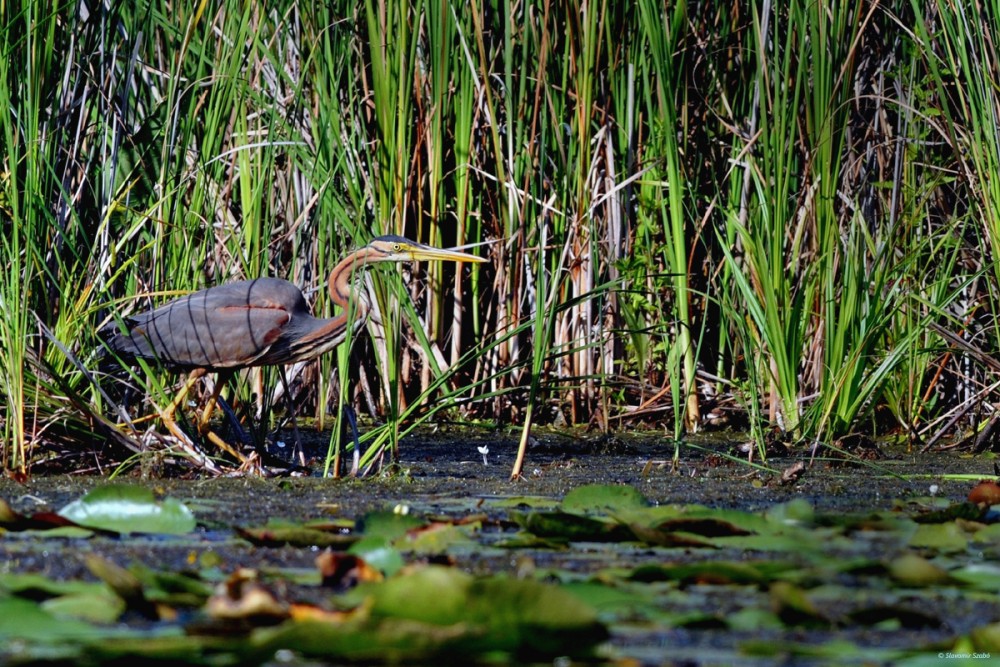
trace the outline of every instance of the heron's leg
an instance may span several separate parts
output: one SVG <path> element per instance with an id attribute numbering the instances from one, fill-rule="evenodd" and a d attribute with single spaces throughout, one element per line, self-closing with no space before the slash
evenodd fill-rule
<path id="1" fill-rule="evenodd" d="M 279 366 L 279 373 L 283 387 L 286 401 L 286 407 L 289 412 L 292 423 L 294 442 L 295 440 L 293 456 L 297 456 L 299 464 L 303 469 L 306 465 L 304 450 L 301 442 L 300 433 L 297 424 L 296 412 L 291 394 L 290 386 L 287 379 L 286 371 L 284 366 Z"/>
<path id="2" fill-rule="evenodd" d="M 225 414 L 235 435 L 244 447 L 254 447 L 254 442 L 250 435 L 245 431 L 233 409 L 227 400 L 221 394 L 217 401 L 219 406 Z"/>
<path id="3" fill-rule="evenodd" d="M 183 402 L 196 382 L 208 372 L 204 369 L 199 368 L 194 370 L 189 374 L 188 378 L 169 405 L 163 410 L 157 410 L 161 418 L 165 422 L 170 421 L 176 428 L 176 423 L 173 419 L 173 415 Z"/>
<path id="4" fill-rule="evenodd" d="M 247 458 L 239 452 L 217 434 L 209 428 L 208 422 L 220 397 L 220 393 L 222 389 L 233 375 L 232 371 L 219 372 L 215 385 L 198 422 L 198 431 L 213 444 L 223 450 L 242 464 L 247 464 Z"/>
<path id="5" fill-rule="evenodd" d="M 189 376 L 187 380 L 167 407 L 163 409 L 156 408 L 160 418 L 166 428 L 177 440 L 185 451 L 201 465 L 213 472 L 219 472 L 213 462 L 196 449 L 190 439 L 177 424 L 174 418 L 177 408 L 181 405 L 193 386 L 205 373 L 205 369 L 195 369 Z"/>
<path id="6" fill-rule="evenodd" d="M 233 371 L 220 371 L 217 376 L 214 388 L 205 405 L 200 419 L 198 423 L 199 432 L 205 432 L 209 421 L 214 411 L 216 404 L 220 398 L 221 391 L 233 376 Z"/>
<path id="7" fill-rule="evenodd" d="M 220 472 L 215 463 L 202 452 L 196 448 L 189 438 L 180 428 L 171 416 L 161 413 L 161 420 L 166 428 L 175 438 L 184 452 L 194 460 L 197 464 L 214 473 Z"/>
<path id="8" fill-rule="evenodd" d="M 208 425 L 216 405 L 220 407 L 228 420 L 236 436 L 244 446 L 251 446 L 253 441 L 243 428 L 233 410 L 221 392 L 236 373 L 230 371 L 219 373 L 215 387 L 204 408 L 199 424 L 199 431 L 206 434 L 209 430 Z"/>
<path id="9" fill-rule="evenodd" d="M 356 414 L 352 406 L 348 403 L 342 404 L 342 415 L 350 427 L 354 445 L 352 461 L 351 475 L 356 476 L 359 470 L 360 456 L 360 445 L 357 424 Z"/>
<path id="10" fill-rule="evenodd" d="M 246 464 L 248 458 L 236 450 L 228 443 L 212 430 L 209 430 L 202 435 L 213 444 L 229 454 L 242 464 Z"/>

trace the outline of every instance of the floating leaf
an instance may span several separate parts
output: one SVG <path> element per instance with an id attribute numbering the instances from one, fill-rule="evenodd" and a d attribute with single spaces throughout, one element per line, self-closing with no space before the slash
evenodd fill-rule
<path id="1" fill-rule="evenodd" d="M 882 625 L 889 621 L 895 621 L 902 627 L 910 629 L 940 628 L 943 624 L 942 619 L 923 610 L 899 605 L 874 605 L 863 608 L 850 614 L 850 620 L 856 623 L 869 626 Z"/>
<path id="2" fill-rule="evenodd" d="M 126 604 L 117 596 L 105 587 L 92 592 L 71 594 L 47 600 L 40 604 L 41 608 L 59 619 L 75 619 L 100 624 L 109 624 L 115 622 L 126 609 Z"/>
<path id="3" fill-rule="evenodd" d="M 943 509 L 924 513 L 917 515 L 914 519 L 917 523 L 924 524 L 929 524 L 950 522 L 956 519 L 977 520 L 983 516 L 986 510 L 982 507 L 972 502 L 964 502 L 948 506 Z"/>
<path id="4" fill-rule="evenodd" d="M 648 544 L 667 547 L 716 548 L 712 542 L 698 535 L 684 532 L 680 530 L 649 528 L 640 525 L 629 526 L 636 539 Z"/>
<path id="5" fill-rule="evenodd" d="M 766 511 L 765 516 L 767 520 L 773 523 L 789 526 L 799 526 L 812 524 L 815 518 L 814 506 L 806 500 L 801 498 L 797 498 L 790 501 L 773 506 Z"/>
<path id="6" fill-rule="evenodd" d="M 96 488 L 80 499 L 70 503 L 57 513 L 61 516 L 85 527 L 122 533 L 185 534 L 194 530 L 196 523 L 194 516 L 187 507 L 173 498 L 155 499 L 151 490 L 145 487 L 128 485 L 109 485 Z"/>
<path id="7" fill-rule="evenodd" d="M 634 534 L 628 527 L 609 520 L 603 520 L 559 511 L 526 513 L 512 512 L 511 518 L 523 528 L 542 538 L 556 538 L 569 541 L 626 541 L 635 539 Z"/>
<path id="8" fill-rule="evenodd" d="M 560 503 L 550 497 L 540 496 L 513 496 L 509 497 L 500 497 L 486 498 L 484 503 L 493 508 L 502 509 L 528 509 L 551 510 L 559 506 Z"/>
<path id="9" fill-rule="evenodd" d="M 597 620 L 596 613 L 579 599 L 557 587 L 528 580 L 518 580 L 501 577 L 475 578 L 464 572 L 450 568 L 427 566 L 409 575 L 389 580 L 373 591 L 372 616 L 410 619 L 441 626 L 461 625 L 467 627 L 465 640 L 482 650 L 502 650 L 511 651 L 528 649 L 547 655 L 579 655 L 606 637 L 606 630 Z"/>
<path id="10" fill-rule="evenodd" d="M 26 515 L 16 512 L 4 499 L 0 497 L 0 528 L 12 531 L 42 531 L 57 528 L 73 527 L 73 522 L 53 512 L 40 512 L 30 515 Z"/>
<path id="11" fill-rule="evenodd" d="M 751 533 L 728 522 L 709 518 L 686 517 L 672 518 L 651 527 L 638 524 L 628 525 L 638 539 L 646 543 L 664 546 L 679 546 L 716 547 L 710 540 L 701 539 L 703 537 L 723 537 L 749 535 Z"/>
<path id="12" fill-rule="evenodd" d="M 376 536 L 370 537 L 364 536 L 348 548 L 348 553 L 362 557 L 371 565 L 377 568 L 386 576 L 392 576 L 403 567 L 404 561 L 399 551 L 391 546 L 390 540 L 384 537 Z"/>
<path id="13" fill-rule="evenodd" d="M 564 512 L 579 514 L 614 514 L 619 512 L 648 506 L 649 502 L 638 490 L 631 486 L 625 485 L 592 484 L 578 487 L 568 492 L 559 507 Z"/>
<path id="14" fill-rule="evenodd" d="M 141 582 L 134 574 L 112 562 L 94 554 L 86 554 L 85 559 L 86 566 L 92 574 L 106 583 L 109 588 L 115 592 L 128 608 L 139 613 L 146 618 L 153 619 L 159 618 L 159 614 L 154 604 L 147 600 Z"/>
<path id="15" fill-rule="evenodd" d="M 974 629 L 970 634 L 970 638 L 975 650 L 981 652 L 1000 653 L 1000 623 L 993 623 Z"/>
<path id="16" fill-rule="evenodd" d="M 668 530 L 671 525 L 679 526 L 683 522 L 689 522 L 693 528 L 703 521 L 704 529 L 695 528 L 689 531 L 708 536 L 745 535 L 762 532 L 769 533 L 790 530 L 786 527 L 774 525 L 763 517 L 738 510 L 711 508 L 699 505 L 666 505 L 653 507 L 639 508 L 614 514 L 619 522 L 634 526 L 640 525 L 653 529 L 661 528 Z M 714 530 L 708 527 L 715 525 L 719 528 Z"/>
<path id="17" fill-rule="evenodd" d="M 552 659 L 557 656 L 585 656 L 608 635 L 592 608 L 575 596 L 555 586 L 500 577 L 479 578 L 451 568 L 428 566 L 380 583 L 364 586 L 368 601 L 353 614 L 337 616 L 331 623 L 313 619 L 283 624 L 280 628 L 255 630 L 251 638 L 252 645 L 267 657 L 280 648 L 290 648 L 301 654 L 317 658 L 391 662 L 436 660 L 469 662 L 470 656 L 506 653 Z"/>
<path id="18" fill-rule="evenodd" d="M 976 530 L 972 538 L 974 542 L 982 544 L 996 545 L 1000 545 L 1000 523 L 996 523 Z"/>
<path id="19" fill-rule="evenodd" d="M 1000 564 L 983 562 L 966 565 L 950 572 L 951 579 L 964 583 L 968 588 L 993 593 L 1000 590 Z"/>
<path id="20" fill-rule="evenodd" d="M 774 564 L 755 564 L 740 562 L 712 561 L 666 565 L 646 565 L 638 567 L 632 572 L 629 578 L 636 581 L 652 581 L 671 580 L 689 584 L 712 584 L 716 585 L 737 584 L 761 584 L 772 580 L 775 575 L 764 571 Z"/>
<path id="21" fill-rule="evenodd" d="M 342 550 L 347 548 L 360 538 L 357 534 L 346 529 L 339 522 L 318 522 L 296 523 L 283 520 L 272 520 L 262 527 L 236 528 L 236 532 L 245 539 L 258 546 L 292 546 L 329 548 Z"/>
<path id="22" fill-rule="evenodd" d="M 968 545 L 969 537 L 956 522 L 952 521 L 947 523 L 923 524 L 919 525 L 909 541 L 909 546 L 916 547 L 932 548 L 944 553 L 964 551 Z"/>
<path id="23" fill-rule="evenodd" d="M 29 640 L 51 642 L 100 636 L 107 631 L 78 620 L 66 618 L 57 618 L 34 602 L 15 597 L 0 598 L 0 641 L 7 642 L 14 640 Z"/>
<path id="24" fill-rule="evenodd" d="M 894 559 L 889 563 L 888 570 L 890 575 L 901 584 L 911 587 L 922 587 L 944 585 L 954 581 L 947 571 L 935 565 L 917 554 L 908 553 Z"/>
<path id="25" fill-rule="evenodd" d="M 470 545 L 474 544 L 467 529 L 450 523 L 433 523 L 411 531 L 394 543 L 401 549 L 419 554 L 437 554 L 444 553 L 448 548 L 458 545 Z"/>
<path id="26" fill-rule="evenodd" d="M 70 581 L 56 580 L 37 573 L 22 573 L 0 572 L 0 591 L 6 591 L 22 597 L 37 600 L 42 600 L 52 597 L 59 597 L 65 595 L 86 594 L 95 594 L 99 591 L 107 589 L 103 583 L 96 582 Z"/>
<path id="27" fill-rule="evenodd" d="M 380 536 L 395 539 L 404 535 L 409 531 L 424 525 L 426 521 L 419 517 L 406 513 L 391 511 L 377 511 L 366 514 L 358 523 L 358 530 L 366 536 Z"/>
<path id="28" fill-rule="evenodd" d="M 221 663 L 215 656 L 227 654 L 232 662 L 221 664 L 233 664 L 239 662 L 231 658 L 245 653 L 245 641 L 241 638 L 237 640 L 226 638 L 184 635 L 179 629 L 169 633 L 165 632 L 157 636 L 120 637 L 90 642 L 82 648 L 83 658 L 78 661 L 84 664 L 109 664 L 200 665 L 216 665 Z"/>
<path id="29" fill-rule="evenodd" d="M 824 615 L 817 606 L 802 589 L 788 582 L 778 581 L 771 585 L 770 589 L 771 609 L 785 624 L 793 626 L 822 627 L 831 625 L 831 620 Z"/>
<path id="30" fill-rule="evenodd" d="M 778 630 L 784 628 L 784 624 L 771 610 L 759 608 L 744 608 L 726 616 L 727 625 L 730 629 L 743 632 L 752 632 L 756 634 L 764 630 Z"/>

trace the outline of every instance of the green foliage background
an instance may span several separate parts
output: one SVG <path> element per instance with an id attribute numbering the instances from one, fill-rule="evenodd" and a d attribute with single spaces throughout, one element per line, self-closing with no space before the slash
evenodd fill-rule
<path id="1" fill-rule="evenodd" d="M 100 392 L 104 376 L 96 330 L 183 291 L 246 277 L 275 274 L 311 290 L 341 255 L 380 233 L 399 233 L 440 246 L 486 241 L 487 268 L 416 267 L 367 284 L 380 315 L 359 342 L 331 357 L 292 371 L 295 396 L 322 423 L 342 399 L 388 419 L 392 431 L 444 408 L 504 423 L 558 419 L 613 428 L 641 418 L 681 436 L 738 404 L 761 445 L 769 424 L 797 439 L 830 441 L 857 428 L 896 428 L 918 442 L 986 418 L 995 397 L 991 361 L 996 345 L 997 245 L 1000 241 L 997 2 L 966 9 L 946 2 L 632 3 L 532 0 L 522 3 L 349 1 L 35 3 L 0 4 L 0 221 L 6 272 L 0 273 L 0 453 L 7 468 L 24 470 L 32 459 L 94 441 L 94 431 L 141 451 L 156 441 L 111 426 L 117 397 Z M 261 413 L 275 399 L 276 373 L 253 370 L 239 390 Z M 168 401 L 171 376 L 150 368 L 130 378 L 154 404 Z M 321 289 L 309 295 L 317 312 L 330 312 Z"/>

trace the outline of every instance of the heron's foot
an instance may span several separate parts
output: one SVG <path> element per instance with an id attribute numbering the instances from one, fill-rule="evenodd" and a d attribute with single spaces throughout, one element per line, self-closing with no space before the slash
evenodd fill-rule
<path id="1" fill-rule="evenodd" d="M 249 460 L 256 453 L 252 452 L 249 456 L 244 454 L 231 445 L 214 431 L 206 428 L 200 435 L 233 458 L 241 467 L 247 465 Z"/>
<path id="2" fill-rule="evenodd" d="M 214 474 L 220 474 L 221 472 L 213 460 L 204 454 L 178 425 L 171 414 L 165 412 L 160 414 L 161 420 L 174 438 L 184 455 L 198 466 L 205 469 Z"/>
<path id="3" fill-rule="evenodd" d="M 257 452 L 251 452 L 244 460 L 240 467 L 232 474 L 235 476 L 250 476 L 263 477 L 268 476 L 266 471 Z"/>

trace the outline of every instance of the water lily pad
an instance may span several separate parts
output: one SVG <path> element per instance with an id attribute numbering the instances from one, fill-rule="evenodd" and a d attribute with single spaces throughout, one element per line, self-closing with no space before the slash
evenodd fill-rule
<path id="1" fill-rule="evenodd" d="M 468 663 L 471 656 L 506 654 L 529 655 L 548 660 L 558 656 L 585 656 L 608 635 L 593 609 L 579 598 L 555 586 L 503 577 L 479 578 L 452 568 L 427 566 L 378 584 L 363 585 L 365 601 L 355 612 L 330 623 L 313 619 L 286 623 L 276 629 L 255 629 L 250 642 L 266 656 L 283 647 L 316 658 L 395 662 L 435 660 Z"/>
<path id="2" fill-rule="evenodd" d="M 974 648 L 980 652 L 1000 653 L 1000 623 L 994 623 L 976 629 L 971 632 L 970 638 Z"/>
<path id="3" fill-rule="evenodd" d="M 93 594 L 96 590 L 105 589 L 105 585 L 101 583 L 78 581 L 67 581 L 52 579 L 41 574 L 33 573 L 22 573 L 2 572 L 0 576 L 0 592 L 9 592 L 24 598 L 39 600 L 66 595 L 85 594 Z"/>
<path id="4" fill-rule="evenodd" d="M 426 521 L 419 517 L 410 514 L 393 511 L 377 511 L 366 514 L 358 523 L 358 529 L 366 536 L 382 536 L 392 539 L 400 537 L 408 531 L 424 525 Z"/>
<path id="5" fill-rule="evenodd" d="M 440 554 L 457 545 L 463 545 L 468 546 L 474 544 L 470 536 L 468 528 L 448 523 L 434 523 L 412 530 L 394 544 L 401 549 L 419 554 Z"/>
<path id="6" fill-rule="evenodd" d="M 364 558 L 366 562 L 378 569 L 386 576 L 391 576 L 398 572 L 404 565 L 404 561 L 399 551 L 391 546 L 390 540 L 384 537 L 377 536 L 367 537 L 362 538 L 348 549 L 348 553 Z"/>
<path id="7" fill-rule="evenodd" d="M 82 526 L 125 534 L 138 533 L 167 534 L 185 534 L 194 530 L 196 523 L 194 516 L 185 505 L 173 498 L 155 499 L 151 490 L 145 487 L 128 485 L 109 485 L 96 488 L 80 499 L 72 502 L 60 510 L 57 514 Z"/>
<path id="8" fill-rule="evenodd" d="M 53 642 L 72 639 L 80 639 L 99 636 L 107 631 L 78 620 L 65 618 L 59 619 L 32 601 L 14 597 L 0 598 L 0 619 L 4 619 L 0 626 L 0 641 L 8 642 L 16 639 L 23 640 Z"/>
<path id="9" fill-rule="evenodd" d="M 765 514 L 766 518 L 771 522 L 783 525 L 788 525 L 795 526 L 811 524 L 815 517 L 814 507 L 807 501 L 801 498 L 797 498 L 790 501 L 773 506 Z"/>
<path id="10" fill-rule="evenodd" d="M 53 512 L 40 512 L 29 515 L 25 515 L 15 511 L 4 498 L 0 498 L 0 528 L 11 531 L 42 531 L 60 528 L 72 528 L 72 522 Z"/>
<path id="11" fill-rule="evenodd" d="M 963 583 L 970 588 L 977 590 L 994 593 L 1000 589 L 1000 565 L 993 563 L 972 563 L 948 573 L 953 579 Z"/>
<path id="12" fill-rule="evenodd" d="M 117 620 L 127 607 L 124 601 L 106 588 L 96 588 L 93 592 L 72 594 L 50 599 L 42 603 L 39 607 L 60 619 L 75 619 L 100 624 L 110 624 Z"/>
<path id="13" fill-rule="evenodd" d="M 774 580 L 774 572 L 767 572 L 775 569 L 771 563 L 754 564 L 741 562 L 708 561 L 706 562 L 684 563 L 673 565 L 650 564 L 637 567 L 630 575 L 630 579 L 638 581 L 652 581 L 671 580 L 689 584 L 713 584 L 717 585 L 734 584 L 761 584 Z"/>
<path id="14" fill-rule="evenodd" d="M 908 542 L 911 547 L 919 547 L 932 548 L 944 553 L 965 551 L 970 538 L 955 521 L 944 523 L 920 524 Z"/>
<path id="15" fill-rule="evenodd" d="M 914 587 L 941 586 L 954 582 L 948 572 L 920 556 L 912 553 L 907 553 L 896 558 L 889 563 L 888 570 L 890 575 L 897 581 L 905 586 Z"/>
<path id="16" fill-rule="evenodd" d="M 771 609 L 786 624 L 792 626 L 817 627 L 829 627 L 833 622 L 815 602 L 808 596 L 804 590 L 788 582 L 778 581 L 771 585 L 770 591 Z"/>
<path id="17" fill-rule="evenodd" d="M 592 484 L 578 487 L 568 492 L 560 505 L 561 511 L 579 514 L 613 514 L 617 512 L 649 506 L 649 501 L 638 490 L 631 486 L 625 485 Z"/>
<path id="18" fill-rule="evenodd" d="M 321 547 L 339 549 L 346 549 L 359 539 L 357 535 L 335 532 L 302 526 L 275 526 L 265 527 L 236 528 L 236 533 L 253 544 L 260 546 L 278 546 Z"/>
<path id="19" fill-rule="evenodd" d="M 501 650 L 512 651 L 529 649 L 548 655 L 572 654 L 577 656 L 608 636 L 594 610 L 578 598 L 560 588 L 529 580 L 516 580 L 501 576 L 481 578 L 451 568 L 428 566 L 406 576 L 389 580 L 373 591 L 372 616 L 408 619 L 440 626 L 462 625 L 468 634 L 464 639 L 480 650 Z"/>
<path id="20" fill-rule="evenodd" d="M 626 541 L 635 539 L 634 533 L 626 526 L 610 520 L 604 520 L 560 511 L 527 513 L 511 512 L 511 518 L 522 527 L 537 536 L 544 538 L 560 539 L 570 541 Z"/>

